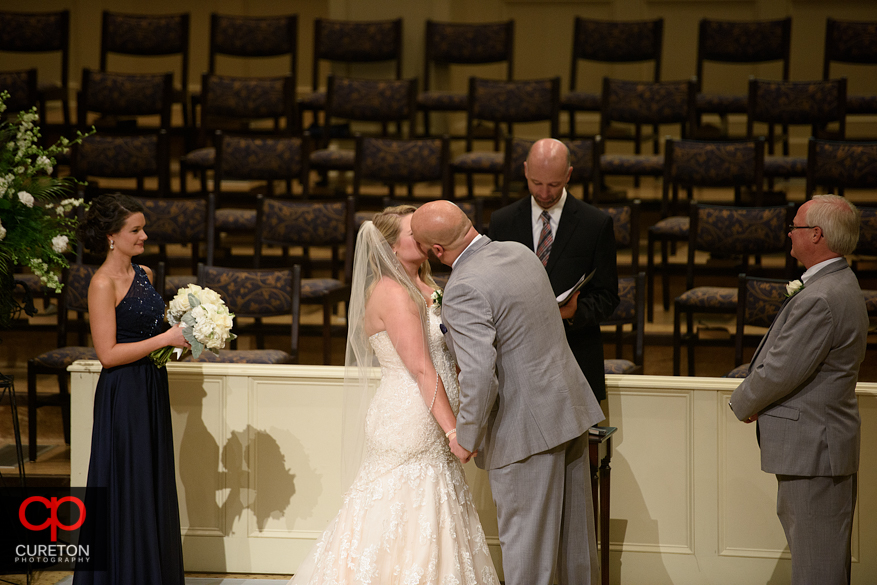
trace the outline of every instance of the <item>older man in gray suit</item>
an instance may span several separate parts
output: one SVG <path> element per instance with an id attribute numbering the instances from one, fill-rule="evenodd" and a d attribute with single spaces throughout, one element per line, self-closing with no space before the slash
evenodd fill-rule
<path id="1" fill-rule="evenodd" d="M 494 242 L 478 233 L 462 211 L 449 201 L 436 201 L 423 205 L 412 217 L 412 234 L 424 249 L 432 250 L 441 262 L 453 268 L 442 300 L 442 316 L 449 344 L 460 368 L 461 406 L 457 417 L 456 442 L 469 452 L 477 451 L 476 464 L 488 471 L 497 513 L 506 585 L 552 585 L 556 574 L 561 585 L 597 584 L 599 579 L 589 472 L 587 429 L 605 418 L 567 343 L 557 303 L 544 267 L 531 250 L 516 242 Z"/>
<path id="2" fill-rule="evenodd" d="M 777 513 L 785 531 L 792 557 L 792 585 L 842 585 L 850 582 L 851 555 L 850 540 L 856 498 L 860 440 L 860 421 L 855 391 L 859 369 L 865 355 L 868 318 L 862 294 L 856 278 L 843 257 L 853 251 L 858 240 L 859 215 L 855 207 L 841 196 L 817 196 L 801 206 L 789 231 L 793 255 L 807 268 L 800 283 L 791 283 L 788 298 L 755 353 L 748 376 L 732 395 L 729 404 L 739 420 L 750 422 L 757 419 L 763 471 L 776 474 L 778 482 Z"/>

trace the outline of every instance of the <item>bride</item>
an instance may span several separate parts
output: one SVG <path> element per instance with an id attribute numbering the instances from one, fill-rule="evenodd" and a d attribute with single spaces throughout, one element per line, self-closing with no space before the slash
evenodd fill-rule
<path id="1" fill-rule="evenodd" d="M 373 584 L 498 585 L 498 580 L 457 452 L 466 462 L 471 456 L 457 444 L 454 430 L 459 401 L 456 367 L 440 333 L 440 303 L 431 299 L 437 288 L 431 276 L 427 258 L 413 238 L 410 227 L 413 206 L 390 207 L 362 225 L 356 243 L 350 307 L 345 384 L 345 454 L 343 473 L 358 469 L 340 510 L 289 584 Z M 371 367 L 380 365 L 380 382 L 369 404 Z"/>

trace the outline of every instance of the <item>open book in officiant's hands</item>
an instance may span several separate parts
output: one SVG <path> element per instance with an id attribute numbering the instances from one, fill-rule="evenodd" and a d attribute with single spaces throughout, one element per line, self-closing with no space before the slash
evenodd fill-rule
<path id="1" fill-rule="evenodd" d="M 588 274 L 583 274 L 573 287 L 557 296 L 556 299 L 559 306 L 566 304 L 573 294 L 580 290 L 584 285 L 592 279 L 596 272 L 596 268 Z"/>

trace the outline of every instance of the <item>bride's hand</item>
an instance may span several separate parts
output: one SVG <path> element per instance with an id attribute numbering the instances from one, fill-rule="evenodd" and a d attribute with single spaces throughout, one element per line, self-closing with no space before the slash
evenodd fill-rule
<path id="1" fill-rule="evenodd" d="M 464 448 L 457 443 L 456 434 L 451 439 L 449 445 L 451 451 L 454 455 L 458 457 L 463 464 L 467 463 L 477 452 L 473 453 Z"/>

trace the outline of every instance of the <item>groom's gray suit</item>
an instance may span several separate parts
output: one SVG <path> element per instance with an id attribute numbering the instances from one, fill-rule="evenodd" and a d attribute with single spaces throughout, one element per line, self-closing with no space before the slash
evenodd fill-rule
<path id="1" fill-rule="evenodd" d="M 516 242 L 494 242 L 482 236 L 459 256 L 443 294 L 442 317 L 448 331 L 448 342 L 460 368 L 461 405 L 457 419 L 457 442 L 469 451 L 478 450 L 477 465 L 488 470 L 498 518 L 506 585 L 549 585 L 557 567 L 561 585 L 596 583 L 599 572 L 595 547 L 587 449 L 587 429 L 605 418 L 567 343 L 557 304 L 546 271 L 533 251 Z"/>
<path id="2" fill-rule="evenodd" d="M 860 443 L 860 421 L 855 390 L 859 368 L 865 354 L 868 318 L 862 294 L 856 277 L 842 258 L 826 266 L 809 279 L 801 290 L 785 303 L 755 353 L 747 377 L 731 396 L 731 408 L 741 421 L 757 414 L 762 471 L 778 475 L 778 513 L 785 529 L 792 556 L 792 583 L 828 585 L 847 582 L 850 566 L 850 533 L 855 499 Z M 814 513 L 799 513 L 806 508 Z"/>

